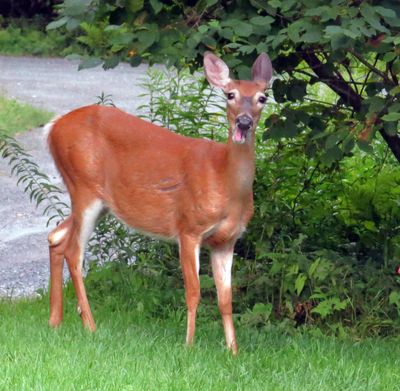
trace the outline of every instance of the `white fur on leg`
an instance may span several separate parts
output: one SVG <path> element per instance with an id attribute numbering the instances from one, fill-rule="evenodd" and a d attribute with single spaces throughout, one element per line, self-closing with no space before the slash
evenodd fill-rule
<path id="1" fill-rule="evenodd" d="M 50 246 L 55 246 L 59 244 L 64 238 L 68 231 L 68 228 L 64 228 L 57 230 L 57 229 L 51 232 L 48 237 L 48 241 Z"/>
<path id="2" fill-rule="evenodd" d="M 229 302 L 231 295 L 231 272 L 233 260 L 233 248 L 227 248 L 229 249 L 214 250 L 211 255 L 213 273 L 215 282 L 217 289 L 217 294 L 221 312 L 223 323 L 227 347 L 235 352 L 236 350 L 236 343 L 235 334 L 232 321 L 232 313 L 225 313 L 223 307 L 228 304 L 231 305 Z M 221 307 L 221 302 L 224 305 Z"/>
<path id="3" fill-rule="evenodd" d="M 212 254 L 212 263 L 213 273 L 216 280 L 216 284 L 221 283 L 222 287 L 231 288 L 231 272 L 233 260 L 233 249 L 224 249 L 222 250 L 214 250 Z"/>
<path id="4" fill-rule="evenodd" d="M 198 245 L 200 244 L 196 245 L 195 250 L 195 254 L 196 266 L 197 276 L 199 276 L 200 262 L 200 245 Z"/>
<path id="5" fill-rule="evenodd" d="M 79 241 L 80 251 L 81 249 L 80 260 L 80 267 L 82 267 L 83 260 L 84 256 L 85 247 L 90 238 L 91 235 L 95 227 L 98 218 L 104 207 L 102 200 L 96 199 L 84 210 L 82 218 L 82 222 Z"/>

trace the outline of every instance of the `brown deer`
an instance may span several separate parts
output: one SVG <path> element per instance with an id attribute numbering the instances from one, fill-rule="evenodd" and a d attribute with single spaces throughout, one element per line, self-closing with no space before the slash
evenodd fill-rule
<path id="1" fill-rule="evenodd" d="M 85 247 L 100 215 L 108 211 L 138 231 L 178 242 L 188 310 L 186 343 L 191 345 L 194 337 L 196 313 L 200 298 L 199 269 L 199 252 L 202 245 L 210 247 L 212 266 L 227 345 L 233 353 L 237 354 L 237 345 L 232 317 L 231 269 L 235 242 L 244 231 L 253 213 L 253 197 L 252 188 L 255 171 L 255 129 L 267 99 L 265 93 L 272 76 L 272 64 L 266 53 L 259 55 L 252 68 L 252 81 L 230 79 L 228 65 L 208 51 L 204 55 L 205 74 L 210 84 L 223 90 L 226 95 L 229 126 L 228 142 L 223 144 L 208 140 L 185 137 L 126 113 L 116 108 L 95 105 L 79 108 L 48 124 L 48 142 L 51 154 L 68 190 L 72 206 L 71 215 L 58 225 L 49 235 L 51 284 L 50 291 L 50 325 L 56 327 L 62 322 L 63 314 L 62 292 L 62 276 L 64 257 L 67 262 L 76 293 L 79 312 L 84 326 L 95 332 L 95 324 L 86 294 L 82 274 L 82 265 Z"/>

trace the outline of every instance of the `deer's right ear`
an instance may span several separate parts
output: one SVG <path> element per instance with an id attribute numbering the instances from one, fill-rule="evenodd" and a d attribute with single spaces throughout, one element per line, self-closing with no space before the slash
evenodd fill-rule
<path id="1" fill-rule="evenodd" d="M 204 55 L 204 64 L 205 74 L 208 81 L 211 85 L 224 89 L 231 80 L 229 76 L 229 68 L 220 58 L 216 56 L 212 53 L 207 51 Z"/>

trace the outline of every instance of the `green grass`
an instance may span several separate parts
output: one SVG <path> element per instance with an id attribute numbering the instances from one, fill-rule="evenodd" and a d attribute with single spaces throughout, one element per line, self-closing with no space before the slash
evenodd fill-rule
<path id="1" fill-rule="evenodd" d="M 332 337 L 314 337 L 308 333 L 297 332 L 287 333 L 281 329 L 273 328 L 261 330 L 237 328 L 240 347 L 239 356 L 234 358 L 225 350 L 220 322 L 200 318 L 195 347 L 189 348 L 184 347 L 185 316 L 175 316 L 168 319 L 147 319 L 137 313 L 113 310 L 106 305 L 93 308 L 98 328 L 94 335 L 82 329 L 79 318 L 74 310 L 75 301 L 67 300 L 65 322 L 59 330 L 52 330 L 47 327 L 48 305 L 46 298 L 32 301 L 10 302 L 0 302 L 1 321 L 0 326 L 0 390 L 286 390 L 363 390 L 395 390 L 399 383 L 400 347 L 397 340 L 340 341 Z"/>
<path id="2" fill-rule="evenodd" d="M 21 103 L 15 100 L 0 96 L 0 130 L 7 135 L 11 136 L 18 132 L 23 131 L 37 127 L 47 123 L 53 114 L 47 111 L 35 108 L 27 104 Z"/>

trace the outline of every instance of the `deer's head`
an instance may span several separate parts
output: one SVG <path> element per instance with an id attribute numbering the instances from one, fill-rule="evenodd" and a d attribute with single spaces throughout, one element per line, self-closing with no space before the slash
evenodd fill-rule
<path id="1" fill-rule="evenodd" d="M 234 80 L 229 77 L 229 68 L 221 59 L 210 52 L 204 53 L 204 65 L 206 77 L 210 84 L 223 90 L 227 99 L 227 115 L 230 127 L 230 137 L 234 143 L 239 144 L 249 143 L 254 137 L 254 131 L 258 123 L 263 108 L 267 100 L 265 92 L 269 85 L 272 75 L 272 65 L 267 53 L 260 54 L 252 66 L 252 80 Z"/>

